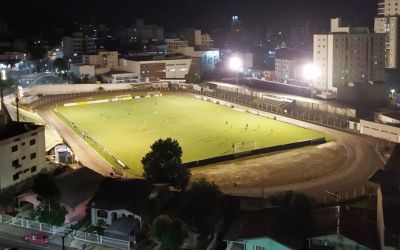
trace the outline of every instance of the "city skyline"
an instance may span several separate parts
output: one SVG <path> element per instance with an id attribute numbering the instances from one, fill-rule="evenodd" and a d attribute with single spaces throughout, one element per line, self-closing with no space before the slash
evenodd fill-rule
<path id="1" fill-rule="evenodd" d="M 47 0 L 34 1 L 30 0 L 23 0 L 18 2 L 5 2 L 2 9 L 6 11 L 1 14 L 9 24 L 12 29 L 23 30 L 28 27 L 32 29 L 42 29 L 56 26 L 68 28 L 74 23 L 103 23 L 111 26 L 130 25 L 138 18 L 143 18 L 150 23 L 162 24 L 168 31 L 179 29 L 189 26 L 210 30 L 217 28 L 226 28 L 229 24 L 231 16 L 236 15 L 248 25 L 255 29 L 259 27 L 271 27 L 280 22 L 280 17 L 291 17 L 290 20 L 307 19 L 328 27 L 329 18 L 339 16 L 363 25 L 372 25 L 373 16 L 376 15 L 377 0 L 325 1 L 312 0 L 300 1 L 291 0 L 275 1 L 267 1 L 255 0 L 245 4 L 241 1 L 216 1 L 205 0 L 201 1 L 195 0 L 149 1 L 133 1 L 123 0 L 117 5 L 104 0 L 96 1 L 82 1 L 72 0 L 64 3 Z M 96 5 L 96 10 L 91 9 Z"/>

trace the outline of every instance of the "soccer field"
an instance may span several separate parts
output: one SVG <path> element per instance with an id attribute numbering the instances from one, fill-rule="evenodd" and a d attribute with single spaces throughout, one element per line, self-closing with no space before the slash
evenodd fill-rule
<path id="1" fill-rule="evenodd" d="M 142 174 L 141 158 L 150 150 L 150 145 L 158 139 L 170 137 L 177 140 L 183 149 L 183 163 L 232 153 L 242 147 L 249 149 L 265 147 L 323 137 L 327 136 L 320 132 L 299 127 L 277 121 L 197 99 L 188 95 L 168 94 L 158 97 L 153 97 L 123 101 L 74 106 L 58 106 L 57 111 L 85 130 L 108 150 L 129 167 L 129 172 L 138 175 Z"/>

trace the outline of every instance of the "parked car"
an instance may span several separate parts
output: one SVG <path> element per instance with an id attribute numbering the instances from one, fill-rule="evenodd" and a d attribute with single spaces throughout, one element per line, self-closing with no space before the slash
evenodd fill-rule
<path id="1" fill-rule="evenodd" d="M 41 233 L 34 233 L 29 235 L 28 235 L 24 237 L 25 241 L 32 243 L 32 244 L 43 245 L 49 242 L 49 236 L 45 234 Z"/>

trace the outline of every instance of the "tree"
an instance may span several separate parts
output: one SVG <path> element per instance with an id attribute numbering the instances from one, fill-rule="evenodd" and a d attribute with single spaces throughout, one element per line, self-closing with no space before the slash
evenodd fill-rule
<path id="1" fill-rule="evenodd" d="M 159 215 L 154 221 L 152 227 L 152 235 L 155 239 L 161 243 L 161 250 L 175 250 L 179 249 L 183 242 L 185 238 L 185 232 L 182 222 L 178 219 L 169 217 L 168 215 Z"/>
<path id="2" fill-rule="evenodd" d="M 4 95 L 4 91 L 15 86 L 15 81 L 13 79 L 9 78 L 5 80 L 1 79 L 0 80 L 0 94 L 1 100 L 3 103 Z"/>
<path id="3" fill-rule="evenodd" d="M 223 194 L 219 188 L 213 183 L 208 182 L 204 178 L 193 182 L 186 193 L 186 200 L 190 205 L 192 220 L 197 226 L 200 234 L 205 238 L 210 234 L 215 231 L 215 226 L 217 221 L 220 217 L 223 211 L 224 202 L 224 198 Z"/>
<path id="4" fill-rule="evenodd" d="M 35 177 L 33 185 L 33 191 L 38 195 L 39 201 L 40 199 L 43 203 L 48 205 L 49 209 L 50 212 L 51 209 L 51 205 L 57 205 L 60 201 L 61 195 L 60 191 L 53 178 L 53 177 L 46 173 L 40 173 Z"/>
<path id="5" fill-rule="evenodd" d="M 56 204 L 54 205 L 53 205 L 51 210 L 46 210 L 48 209 L 41 208 L 37 211 L 38 217 L 39 222 L 45 223 L 56 226 L 60 226 L 64 224 L 65 220 L 65 216 L 67 212 L 64 206 L 59 205 L 61 204 Z"/>
<path id="6" fill-rule="evenodd" d="M 15 204 L 16 204 L 16 200 L 12 192 L 7 190 L 0 193 L 0 206 L 4 211 L 9 212 L 13 210 L 14 210 Z"/>
<path id="7" fill-rule="evenodd" d="M 145 179 L 153 183 L 168 183 L 172 186 L 180 190 L 185 190 L 188 184 L 191 175 L 189 170 L 182 164 L 181 158 L 182 154 L 182 150 L 179 144 L 176 140 L 172 140 L 171 138 L 164 139 L 166 140 L 161 139 L 157 140 L 151 147 L 151 151 L 146 154 L 143 158 L 141 162 L 142 162 L 144 171 L 143 176 Z"/>
<path id="8" fill-rule="evenodd" d="M 201 82 L 201 79 L 199 75 L 197 74 L 191 73 L 189 73 L 185 75 L 185 77 L 186 83 L 190 83 L 197 84 Z"/>
<path id="9" fill-rule="evenodd" d="M 275 206 L 279 206 L 280 207 L 285 208 L 301 215 L 307 216 L 310 215 L 311 211 L 315 204 L 315 201 L 306 195 L 302 193 L 290 191 L 287 191 L 287 192 L 270 197 L 270 203 Z"/>

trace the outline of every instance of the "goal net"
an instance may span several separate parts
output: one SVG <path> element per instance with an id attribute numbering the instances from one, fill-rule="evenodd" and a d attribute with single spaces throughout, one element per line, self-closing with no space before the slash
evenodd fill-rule
<path id="1" fill-rule="evenodd" d="M 149 97 L 153 97 L 162 96 L 161 92 L 159 91 L 150 91 L 152 92 L 147 92 L 146 96 Z"/>
<path id="2" fill-rule="evenodd" d="M 115 96 L 113 100 L 115 101 L 128 100 L 132 99 L 132 96 L 130 94 L 126 94 L 124 95 L 119 95 Z"/>
<path id="3" fill-rule="evenodd" d="M 257 149 L 257 142 L 255 141 L 246 141 L 244 142 L 240 142 L 236 143 L 233 145 L 235 154 L 243 152 L 250 151 L 252 150 Z"/>

